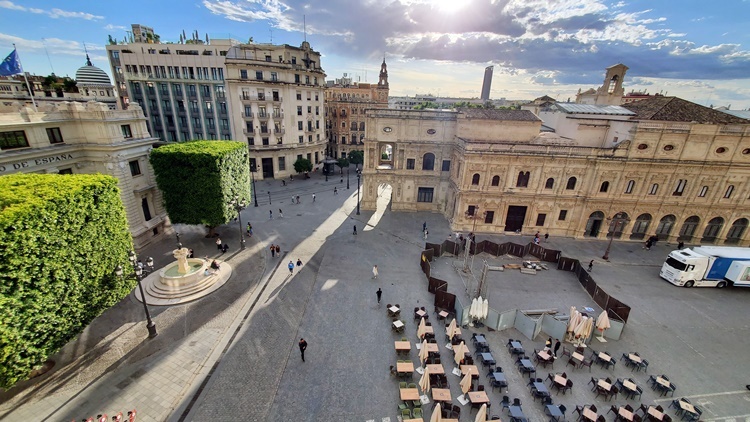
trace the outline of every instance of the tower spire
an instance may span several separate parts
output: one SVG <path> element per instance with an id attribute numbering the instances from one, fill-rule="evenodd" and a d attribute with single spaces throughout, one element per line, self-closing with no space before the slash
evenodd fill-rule
<path id="1" fill-rule="evenodd" d="M 89 66 L 93 66 L 93 65 L 90 59 L 85 42 L 83 44 L 86 55 L 86 65 Z"/>

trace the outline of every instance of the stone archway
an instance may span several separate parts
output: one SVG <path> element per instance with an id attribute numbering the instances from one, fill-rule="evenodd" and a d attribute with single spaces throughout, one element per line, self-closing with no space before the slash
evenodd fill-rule
<path id="1" fill-rule="evenodd" d="M 652 215 L 645 213 L 638 216 L 633 226 L 632 231 L 630 237 L 631 240 L 640 240 L 644 239 L 647 233 L 652 220 Z"/>
<path id="2" fill-rule="evenodd" d="M 748 218 L 741 218 L 736 220 L 735 220 L 727 233 L 725 244 L 737 244 L 741 241 L 743 236 L 745 233 L 748 226 Z"/>
<path id="3" fill-rule="evenodd" d="M 587 222 L 584 234 L 585 237 L 597 237 L 601 230 L 602 222 L 604 219 L 604 213 L 600 211 L 595 212 L 591 213 Z"/>
<path id="4" fill-rule="evenodd" d="M 696 230 L 700 221 L 700 217 L 693 215 L 695 216 L 688 217 L 684 222 L 680 230 L 679 236 L 677 240 L 685 242 L 691 242 L 694 236 Z"/>
<path id="5" fill-rule="evenodd" d="M 706 227 L 704 230 L 701 242 L 710 243 L 715 243 L 720 232 L 724 225 L 724 219 L 721 217 L 715 217 L 708 222 Z"/>
<path id="6" fill-rule="evenodd" d="M 661 240 L 667 240 L 673 228 L 676 221 L 676 218 L 672 213 L 661 218 L 657 226 L 655 235 Z"/>

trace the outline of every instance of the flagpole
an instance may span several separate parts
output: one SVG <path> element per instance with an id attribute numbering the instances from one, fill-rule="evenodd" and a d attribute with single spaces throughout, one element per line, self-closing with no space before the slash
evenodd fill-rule
<path id="1" fill-rule="evenodd" d="M 23 71 L 22 63 L 21 62 L 20 57 L 18 54 L 17 49 L 15 43 L 13 43 L 14 49 L 15 51 L 16 49 L 16 56 L 18 60 L 19 66 L 21 67 L 22 71 L 27 87 L 27 89 L 30 95 L 34 109 L 35 112 L 38 112 L 37 108 L 32 90 L 30 89 L 30 85 L 25 71 Z"/>

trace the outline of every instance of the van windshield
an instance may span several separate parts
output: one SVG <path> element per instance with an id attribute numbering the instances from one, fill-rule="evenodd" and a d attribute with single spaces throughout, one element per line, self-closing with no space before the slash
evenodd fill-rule
<path id="1" fill-rule="evenodd" d="M 687 265 L 671 257 L 667 257 L 666 264 L 673 268 L 674 268 L 680 271 L 684 271 L 687 267 Z"/>

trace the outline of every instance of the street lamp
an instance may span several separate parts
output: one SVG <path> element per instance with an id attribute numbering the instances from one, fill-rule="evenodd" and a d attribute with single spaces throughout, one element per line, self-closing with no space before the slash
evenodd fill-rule
<path id="1" fill-rule="evenodd" d="M 611 220 L 609 227 L 611 231 L 610 239 L 608 243 L 607 249 L 602 257 L 605 261 L 609 261 L 609 255 L 614 237 L 618 227 L 621 222 L 625 222 L 626 225 L 631 219 L 622 216 L 622 213 L 617 213 L 613 218 L 607 220 Z"/>
<path id="2" fill-rule="evenodd" d="M 272 192 L 268 191 L 269 202 L 269 206 L 272 202 L 271 201 L 271 193 Z"/>
<path id="3" fill-rule="evenodd" d="M 465 214 L 467 218 L 473 218 L 473 228 L 471 233 L 471 236 L 467 235 L 467 238 L 465 248 L 464 267 L 463 272 L 469 272 L 468 256 L 470 251 L 471 244 L 475 242 L 474 241 L 476 225 L 476 220 L 479 214 L 479 207 L 474 207 L 473 214 L 466 210 Z M 472 256 L 472 268 L 473 266 L 473 254 Z"/>
<path id="4" fill-rule="evenodd" d="M 145 269 L 143 263 L 138 261 L 134 251 L 130 251 L 128 258 L 133 268 L 133 272 L 125 277 L 132 277 L 134 276 L 137 281 L 143 304 L 147 320 L 148 338 L 155 338 L 158 334 L 155 325 L 151 318 L 148 308 L 145 294 L 141 283 L 144 275 L 147 275 L 153 271 L 154 264 L 153 259 L 154 258 L 148 257 L 146 261 L 146 266 L 149 269 Z M 119 264 L 115 270 L 115 274 L 119 277 L 123 277 L 123 269 Z"/>
<path id="5" fill-rule="evenodd" d="M 357 174 L 357 206 L 356 215 L 360 215 L 360 174 L 358 169 Z"/>
<path id="6" fill-rule="evenodd" d="M 258 207 L 257 193 L 254 176 L 255 170 L 254 166 L 251 166 L 252 189 L 254 196 L 254 207 Z"/>
<path id="7" fill-rule="evenodd" d="M 241 215 L 241 211 L 246 208 L 246 204 L 244 200 L 240 201 L 239 196 L 235 196 L 235 198 L 230 201 L 229 205 L 237 211 L 239 221 L 240 241 L 240 249 L 243 250 L 245 249 L 245 242 L 242 224 Z"/>
<path id="8" fill-rule="evenodd" d="M 347 190 L 350 189 L 349 182 L 349 166 L 347 166 L 347 186 L 346 188 Z"/>

